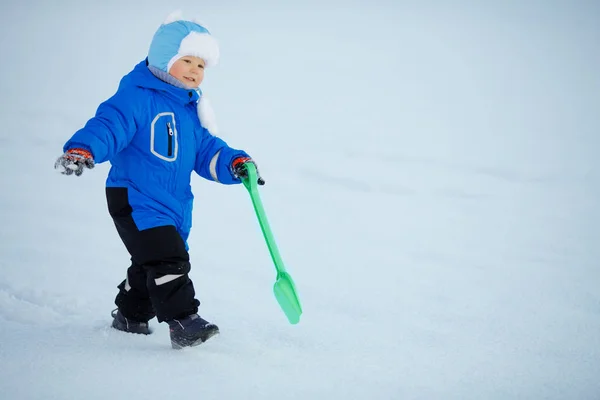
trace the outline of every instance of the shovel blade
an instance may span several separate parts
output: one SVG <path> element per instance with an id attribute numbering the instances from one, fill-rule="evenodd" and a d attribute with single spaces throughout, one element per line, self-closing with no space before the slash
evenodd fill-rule
<path id="1" fill-rule="evenodd" d="M 280 272 L 277 277 L 273 290 L 277 301 L 291 324 L 296 324 L 299 322 L 302 312 L 302 308 L 295 287 L 293 280 L 287 272 Z"/>

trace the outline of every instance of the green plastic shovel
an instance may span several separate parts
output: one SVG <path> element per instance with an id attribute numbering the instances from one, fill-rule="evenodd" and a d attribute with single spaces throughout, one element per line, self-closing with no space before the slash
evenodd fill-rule
<path id="1" fill-rule="evenodd" d="M 293 279 L 286 270 L 280 255 L 268 222 L 258 191 L 257 181 L 258 175 L 254 163 L 246 163 L 245 165 L 248 172 L 248 177 L 241 179 L 249 193 L 265 240 L 277 272 L 276 281 L 273 288 L 275 296 L 281 308 L 291 324 L 297 324 L 302 313 L 302 309 Z"/>

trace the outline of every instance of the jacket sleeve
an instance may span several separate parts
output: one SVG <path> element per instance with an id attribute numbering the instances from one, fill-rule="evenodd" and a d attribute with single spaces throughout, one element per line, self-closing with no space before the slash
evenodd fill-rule
<path id="1" fill-rule="evenodd" d="M 125 148 L 131 141 L 137 129 L 134 107 L 140 102 L 136 100 L 135 93 L 131 90 L 119 90 L 116 94 L 101 104 L 98 108 L 95 116 L 89 120 L 83 128 L 76 132 L 64 146 L 63 150 L 66 151 L 73 148 L 83 148 L 89 150 L 92 154 L 96 163 L 101 163 L 111 159 L 116 154 Z"/>
<path id="2" fill-rule="evenodd" d="M 232 172 L 231 167 L 232 161 L 238 157 L 249 157 L 244 151 L 234 149 L 228 146 L 226 142 L 219 138 L 210 134 L 206 129 L 202 128 L 202 141 L 196 155 L 195 171 L 203 178 L 224 184 L 236 184 L 241 183 L 241 180 L 235 177 Z"/>

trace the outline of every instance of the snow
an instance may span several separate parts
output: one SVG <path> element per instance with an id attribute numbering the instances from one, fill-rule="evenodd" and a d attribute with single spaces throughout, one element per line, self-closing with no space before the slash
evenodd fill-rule
<path id="1" fill-rule="evenodd" d="M 600 55 L 598 51 L 600 5 L 584 1 L 428 2 L 242 1 L 127 1 L 12 1 L 0 4 L 1 99 L 0 174 L 0 397 L 10 399 L 110 399 L 195 397 L 211 399 L 600 399 L 599 171 Z M 207 71 L 203 88 L 212 101 L 224 139 L 254 156 L 267 183 L 260 192 L 283 258 L 298 287 L 305 312 L 299 325 L 289 325 L 273 297 L 274 270 L 244 187 L 225 187 L 193 177 L 196 200 L 191 245 L 192 273 L 204 317 L 220 326 L 222 334 L 198 348 L 172 351 L 166 325 L 151 321 L 154 333 L 146 338 L 109 329 L 116 286 L 123 278 L 129 261 L 106 209 L 103 184 L 110 165 L 102 164 L 78 178 L 59 175 L 52 168 L 64 142 L 92 116 L 99 103 L 113 94 L 120 78 L 144 57 L 155 29 L 176 7 L 205 21 L 221 44 L 221 65 Z"/>

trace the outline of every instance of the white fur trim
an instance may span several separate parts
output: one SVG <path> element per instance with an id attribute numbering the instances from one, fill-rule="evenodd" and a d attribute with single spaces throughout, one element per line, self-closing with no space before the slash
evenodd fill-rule
<path id="1" fill-rule="evenodd" d="M 169 71 L 173 64 L 182 57 L 187 56 L 193 56 L 201 58 L 205 61 L 205 67 L 211 67 L 217 65 L 219 58 L 219 48 L 215 39 L 210 34 L 203 34 L 196 32 L 190 32 L 181 42 L 178 52 L 169 62 L 167 66 L 167 71 Z"/>
<path id="2" fill-rule="evenodd" d="M 167 71 L 170 71 L 172 66 L 177 60 L 183 57 L 184 56 L 180 54 L 176 54 L 176 55 L 172 57 L 170 61 L 168 62 L 167 67 Z"/>
<path id="3" fill-rule="evenodd" d="M 198 102 L 197 108 L 197 112 L 201 125 L 206 129 L 213 135 L 218 135 L 218 129 L 216 121 L 216 117 L 213 109 L 211 106 L 209 101 L 203 94 Z"/>

